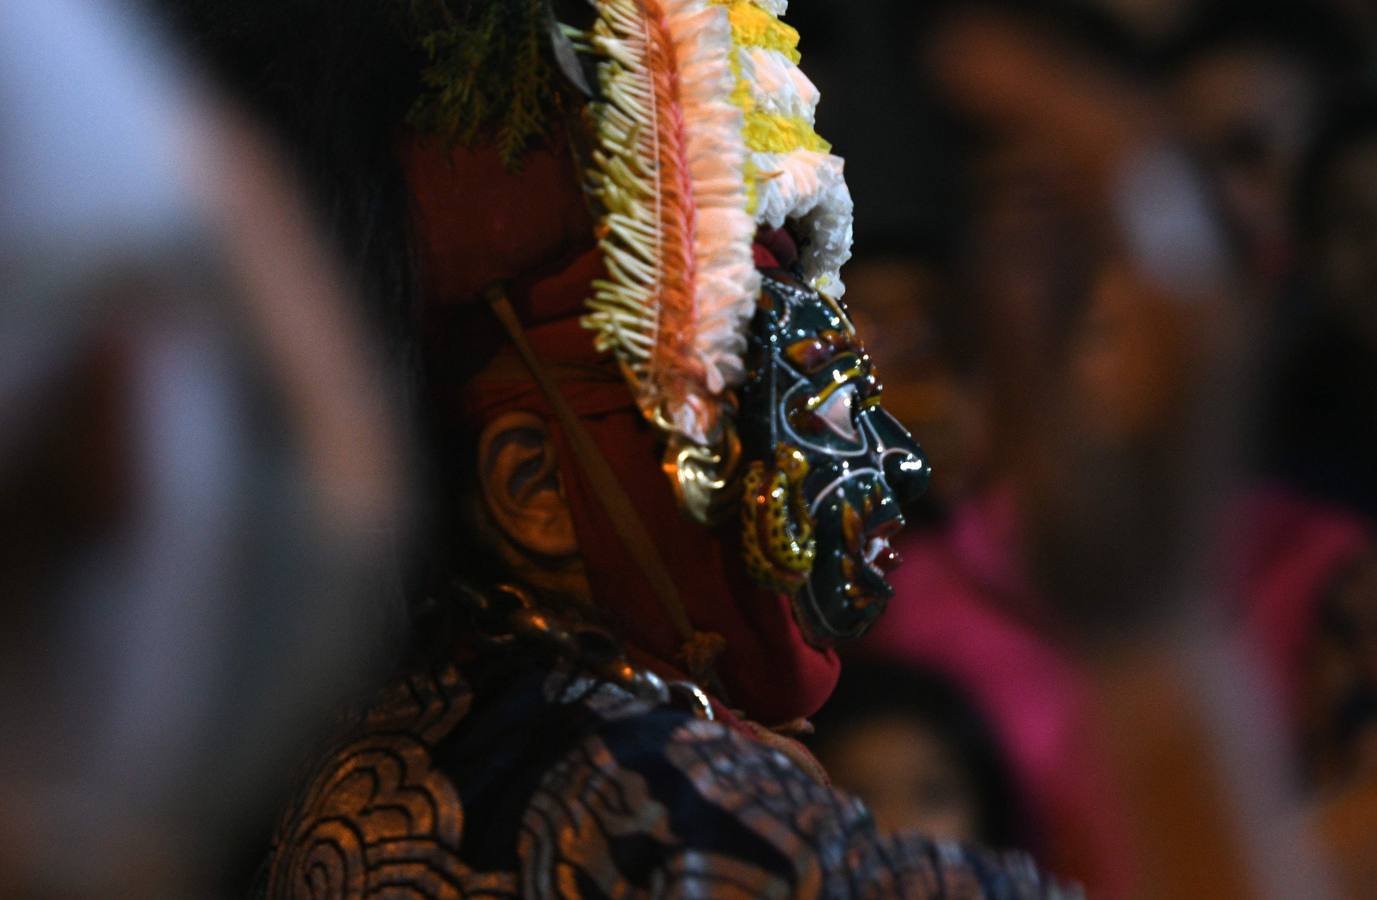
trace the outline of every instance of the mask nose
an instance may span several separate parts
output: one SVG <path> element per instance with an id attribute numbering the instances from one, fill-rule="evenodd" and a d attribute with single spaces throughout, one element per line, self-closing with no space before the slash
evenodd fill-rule
<path id="1" fill-rule="evenodd" d="M 881 466 L 886 483 L 901 506 L 906 506 L 920 498 L 926 490 L 931 476 L 931 467 L 921 448 L 904 427 L 886 411 L 879 409 L 879 415 L 872 420 L 881 453 Z"/>
<path id="2" fill-rule="evenodd" d="M 884 459 L 883 469 L 885 479 L 902 507 L 919 499 L 925 493 L 931 474 L 931 467 L 917 446 L 913 445 L 912 449 L 891 449 Z"/>

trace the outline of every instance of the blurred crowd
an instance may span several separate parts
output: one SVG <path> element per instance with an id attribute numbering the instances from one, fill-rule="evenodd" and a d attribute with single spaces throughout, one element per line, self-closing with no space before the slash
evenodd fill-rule
<path id="1" fill-rule="evenodd" d="M 928 450 L 936 476 L 904 539 L 895 600 L 877 631 L 849 653 L 839 692 L 817 717 L 812 745 L 836 782 L 869 802 L 882 826 L 1034 851 L 1040 863 L 1106 897 L 1140 896 L 1168 866 L 1187 884 L 1263 884 L 1278 896 L 1373 896 L 1377 882 L 1377 269 L 1377 12 L 1356 0 L 1232 4 L 1177 0 L 996 3 L 794 0 L 790 10 L 824 97 L 822 130 L 846 159 L 859 215 L 847 299 L 885 384 L 884 401 Z M 390 597 L 408 524 L 408 446 L 395 379 L 272 146 L 169 45 L 115 2 L 7 0 L 0 15 L 0 529 L 0 711 L 8 738 L 0 744 L 0 895 L 34 896 L 173 895 L 237 874 L 287 777 L 285 759 L 332 699 L 387 648 Z M 73 867 L 64 840 L 89 849 Z"/>
<path id="2" fill-rule="evenodd" d="M 1243 700 L 1201 701 L 1215 728 L 1249 733 L 1242 743 L 1216 742 L 1225 769 L 1242 769 L 1267 756 L 1278 813 L 1306 819 L 1306 840 L 1333 866 L 1340 893 L 1369 897 L 1376 881 L 1377 661 L 1371 637 L 1377 600 L 1371 527 L 1377 411 L 1377 340 L 1371 323 L 1377 261 L 1377 111 L 1371 11 L 1357 3 L 1087 3 L 946 5 L 921 11 L 871 8 L 871 26 L 844 27 L 851 13 L 813 11 L 833 20 L 823 92 L 870 92 L 846 81 L 858 63 L 855 42 L 890 40 L 883 96 L 831 107 L 832 131 L 887 162 L 856 176 L 858 207 L 880 221 L 860 220 L 849 298 L 886 385 L 886 403 L 925 444 L 938 475 L 904 548 L 898 599 L 885 624 L 856 651 L 835 700 L 818 717 L 818 750 L 838 783 L 863 795 L 891 825 L 918 824 L 941 834 L 1033 847 L 1051 869 L 1073 873 L 1106 897 L 1142 891 L 1145 803 L 1124 780 L 1123 722 L 1104 710 L 1107 650 L 1150 642 L 1165 657 L 1191 656 L 1196 641 L 1234 648 L 1227 675 L 1191 668 L 1200 697 L 1232 679 Z M 1165 806 L 1196 787 L 1185 773 L 1157 784 Z M 1167 855 L 1187 871 L 1214 863 Z M 1204 826 L 1183 821 L 1182 845 Z M 896 36 L 878 26 L 886 20 L 906 23 Z M 1151 714 L 1151 696 L 1127 703 Z"/>

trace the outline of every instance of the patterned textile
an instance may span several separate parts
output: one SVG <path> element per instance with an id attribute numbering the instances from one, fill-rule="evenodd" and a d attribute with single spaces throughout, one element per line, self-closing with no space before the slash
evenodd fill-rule
<path id="1" fill-rule="evenodd" d="M 453 666 L 402 678 L 352 724 L 312 775 L 279 827 L 260 889 L 261 897 L 324 900 L 336 898 L 809 897 L 1018 898 L 1069 896 L 1042 877 L 1024 856 L 996 856 L 912 836 L 880 837 L 862 803 L 816 782 L 785 755 L 716 722 L 699 721 L 673 708 L 651 706 L 610 685 L 511 663 L 484 667 L 482 680 L 468 681 Z"/>

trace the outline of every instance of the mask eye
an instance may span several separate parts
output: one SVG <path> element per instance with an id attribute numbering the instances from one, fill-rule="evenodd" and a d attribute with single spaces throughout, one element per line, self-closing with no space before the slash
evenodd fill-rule
<path id="1" fill-rule="evenodd" d="M 852 443 L 859 443 L 860 437 L 856 429 L 855 413 L 859 400 L 855 386 L 849 384 L 837 390 L 820 406 L 813 413 L 822 425 L 840 437 Z"/>

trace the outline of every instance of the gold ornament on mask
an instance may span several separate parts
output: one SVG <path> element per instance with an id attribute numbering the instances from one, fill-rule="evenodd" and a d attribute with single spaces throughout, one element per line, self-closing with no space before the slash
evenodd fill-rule
<path id="1" fill-rule="evenodd" d="M 803 482 L 809 470 L 808 461 L 797 448 L 784 445 L 777 448 L 773 468 L 767 469 L 763 462 L 755 461 L 745 475 L 741 507 L 743 546 L 746 564 L 751 576 L 764 585 L 792 596 L 800 590 L 810 576 L 816 555 L 812 521 L 803 493 Z"/>
<path id="2" fill-rule="evenodd" d="M 712 525 L 723 520 L 729 512 L 738 495 L 740 480 L 741 444 L 731 423 L 723 422 L 719 441 L 707 447 L 671 433 L 661 466 L 670 481 L 681 509 L 699 524 Z"/>

